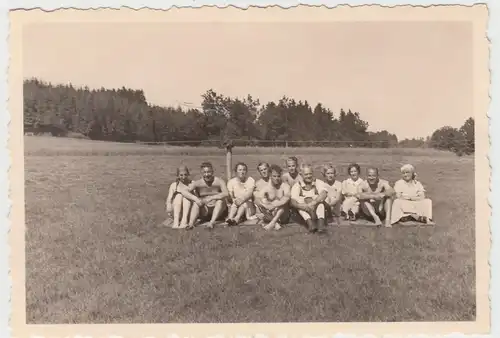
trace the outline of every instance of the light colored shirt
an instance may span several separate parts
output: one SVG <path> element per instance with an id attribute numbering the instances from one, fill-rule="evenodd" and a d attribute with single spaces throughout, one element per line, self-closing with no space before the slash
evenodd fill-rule
<path id="1" fill-rule="evenodd" d="M 283 174 L 282 177 L 282 181 L 286 182 L 289 186 L 293 187 L 297 182 L 302 182 L 303 180 L 302 175 L 301 177 L 300 173 L 294 178 L 291 177 L 290 173 L 286 172 L 288 173 Z"/>
<path id="2" fill-rule="evenodd" d="M 406 198 L 425 198 L 425 190 L 423 186 L 420 182 L 416 180 L 412 180 L 407 182 L 401 179 L 396 182 L 394 186 L 394 190 L 396 194 L 396 197 L 401 198 L 401 197 Z"/>
<path id="3" fill-rule="evenodd" d="M 176 193 L 177 193 L 179 189 L 188 189 L 188 186 L 181 182 L 176 180 L 170 185 L 168 193 L 167 201 L 168 203 L 172 203 Z"/>
<path id="4" fill-rule="evenodd" d="M 363 179 L 359 178 L 355 181 L 354 181 L 350 178 L 348 178 L 342 182 L 342 194 L 345 195 L 355 195 L 358 193 L 358 189 L 359 185 L 363 183 L 364 181 Z"/>
<path id="5" fill-rule="evenodd" d="M 325 186 L 325 182 L 318 179 L 315 179 L 312 184 L 312 187 L 307 191 L 306 186 L 303 181 L 298 182 L 294 184 L 291 190 L 291 198 L 302 203 L 305 198 L 318 196 L 322 191 L 326 191 Z"/>
<path id="6" fill-rule="evenodd" d="M 259 198 L 261 197 L 261 193 L 270 183 L 270 179 L 267 181 L 266 181 L 262 178 L 255 182 L 254 198 Z"/>
<path id="7" fill-rule="evenodd" d="M 342 190 L 342 183 L 339 181 L 336 180 L 332 183 L 334 184 L 329 184 L 329 183 L 325 181 L 321 181 L 323 185 L 323 188 L 327 191 L 328 195 L 328 197 L 337 197 L 340 192 L 341 194 Z"/>
<path id="8" fill-rule="evenodd" d="M 227 188 L 230 195 L 233 200 L 238 198 L 242 198 L 246 195 L 251 192 L 253 193 L 255 188 L 255 181 L 252 177 L 248 177 L 245 181 L 246 182 L 241 182 L 239 178 L 235 177 L 228 181 Z"/>

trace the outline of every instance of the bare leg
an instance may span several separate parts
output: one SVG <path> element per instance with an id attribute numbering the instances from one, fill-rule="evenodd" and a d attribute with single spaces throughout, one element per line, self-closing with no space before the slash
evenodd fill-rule
<path id="1" fill-rule="evenodd" d="M 383 208 L 384 208 L 386 217 L 385 222 L 385 227 L 389 227 L 388 228 L 392 227 L 391 222 L 392 204 L 392 202 L 390 198 L 386 198 L 385 203 L 384 201 Z"/>
<path id="2" fill-rule="evenodd" d="M 374 220 L 376 225 L 382 225 L 382 223 L 379 216 L 377 214 L 373 205 L 369 202 L 365 201 L 366 202 L 363 202 L 365 207 L 366 207 L 371 216 Z"/>
<path id="3" fill-rule="evenodd" d="M 192 204 L 191 201 L 185 198 L 183 198 L 182 201 L 182 218 L 180 224 L 180 228 L 184 228 L 187 227 L 188 223 L 188 219 L 190 211 L 191 205 Z"/>
<path id="4" fill-rule="evenodd" d="M 226 220 L 226 221 L 228 225 L 232 225 L 235 217 L 237 213 L 238 209 L 238 208 L 233 202 L 230 207 L 229 209 L 228 216 Z"/>
<path id="5" fill-rule="evenodd" d="M 237 223 L 235 224 L 239 223 L 242 217 L 246 212 L 248 208 L 246 203 L 244 203 L 238 207 L 236 215 L 234 218 L 234 221 Z"/>
<path id="6" fill-rule="evenodd" d="M 195 203 L 193 203 L 191 209 L 189 221 L 188 226 L 187 228 L 190 229 L 194 228 L 196 222 L 199 216 L 200 212 L 200 207 Z"/>
<path id="7" fill-rule="evenodd" d="M 224 201 L 222 200 L 217 200 L 215 204 L 210 222 L 207 225 L 208 228 L 213 228 L 215 224 L 215 223 L 220 216 L 223 210 L 223 205 Z"/>
<path id="8" fill-rule="evenodd" d="M 182 210 L 182 203 L 183 197 L 181 194 L 177 194 L 174 199 L 172 205 L 173 203 L 173 221 L 172 228 L 179 228 L 180 218 Z"/>
<path id="9" fill-rule="evenodd" d="M 278 225 L 278 221 L 284 212 L 284 209 L 282 208 L 278 208 L 274 214 L 274 215 L 270 222 L 263 228 L 266 230 L 270 230 L 274 228 Z M 281 226 L 278 227 L 281 228 Z"/>

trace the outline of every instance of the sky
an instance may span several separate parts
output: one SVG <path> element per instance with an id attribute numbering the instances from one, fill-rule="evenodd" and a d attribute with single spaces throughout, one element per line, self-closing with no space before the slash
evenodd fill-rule
<path id="1" fill-rule="evenodd" d="M 262 103 L 279 100 L 283 95 L 306 101 L 313 106 L 320 102 L 338 115 L 341 108 L 359 112 L 362 119 L 368 122 L 370 131 L 386 130 L 397 135 L 399 139 L 430 136 L 435 129 L 447 125 L 459 128 L 467 118 L 473 115 L 473 54 L 472 25 L 466 22 L 350 22 L 213 22 L 185 23 L 180 22 L 150 23 L 49 23 L 23 26 L 23 74 L 25 78 L 35 77 L 54 83 L 72 83 L 77 86 L 115 88 L 123 86 L 144 91 L 148 102 L 158 105 L 178 105 L 184 101 L 199 105 L 203 93 L 209 89 L 230 97 L 245 97 L 250 94 Z"/>

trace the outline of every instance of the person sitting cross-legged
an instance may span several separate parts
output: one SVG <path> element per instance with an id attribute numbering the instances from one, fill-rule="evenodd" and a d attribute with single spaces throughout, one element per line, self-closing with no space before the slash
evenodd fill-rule
<path id="1" fill-rule="evenodd" d="M 388 181 L 379 178 L 379 173 L 377 168 L 368 168 L 366 178 L 358 187 L 358 198 L 360 202 L 361 211 L 365 217 L 374 221 L 377 226 L 382 226 L 382 220 L 385 220 L 385 227 L 391 227 L 390 220 L 392 201 L 392 197 L 394 192 Z"/>
<path id="2" fill-rule="evenodd" d="M 341 211 L 342 193 L 342 186 L 341 182 L 336 179 L 337 173 L 335 167 L 331 164 L 326 164 L 322 166 L 321 172 L 324 178 L 324 187 L 327 192 L 327 197 L 325 201 L 326 209 L 326 218 L 333 220 L 340 216 Z"/>
<path id="3" fill-rule="evenodd" d="M 205 222 L 207 228 L 212 229 L 217 221 L 224 217 L 224 213 L 227 212 L 227 204 L 228 192 L 227 187 L 223 179 L 214 176 L 214 170 L 212 164 L 208 162 L 201 163 L 202 178 L 193 182 L 188 186 L 187 191 L 183 195 L 194 202 L 191 208 L 191 213 L 188 227 L 185 229 L 192 229 L 195 225 L 197 220 L 200 219 L 200 221 Z"/>
<path id="4" fill-rule="evenodd" d="M 263 222 L 268 224 L 263 225 L 264 229 L 269 230 L 274 229 L 279 230 L 283 224 L 287 223 L 289 218 L 290 187 L 287 183 L 282 181 L 282 168 L 276 165 L 271 165 L 270 170 L 270 183 L 264 186 L 260 193 L 260 197 L 256 202 L 256 206 Z"/>
<path id="5" fill-rule="evenodd" d="M 228 181 L 227 187 L 229 194 L 231 204 L 229 208 L 229 213 L 225 223 L 229 226 L 233 226 L 238 225 L 244 216 L 248 219 L 254 211 L 252 199 L 255 187 L 255 181 L 252 177 L 248 177 L 248 168 L 246 164 L 242 162 L 240 162 L 235 165 L 235 171 L 236 175 Z"/>
<path id="6" fill-rule="evenodd" d="M 305 222 L 310 233 L 318 232 L 322 233 L 326 231 L 325 210 L 325 204 L 324 202 L 327 196 L 327 192 L 324 188 L 324 182 L 315 178 L 313 173 L 313 169 L 311 165 L 304 165 L 302 168 L 302 180 L 294 184 L 291 191 L 291 207 L 296 209 L 301 218 L 305 221 Z"/>
<path id="7" fill-rule="evenodd" d="M 416 175 L 415 168 L 410 164 L 404 164 L 401 168 L 402 179 L 398 180 L 394 185 L 395 195 L 396 198 L 393 203 L 391 213 L 391 224 L 397 223 L 403 220 L 411 219 L 423 223 L 430 225 L 436 225 L 432 219 L 432 200 L 426 197 L 425 190 L 421 182 L 416 179 Z"/>

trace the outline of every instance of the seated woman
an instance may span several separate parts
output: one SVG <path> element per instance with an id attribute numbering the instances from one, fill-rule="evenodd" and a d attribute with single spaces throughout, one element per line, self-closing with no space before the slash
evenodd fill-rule
<path id="1" fill-rule="evenodd" d="M 243 216 L 245 215 L 247 219 L 251 217 L 252 211 L 254 211 L 252 199 L 255 187 L 255 180 L 251 177 L 247 177 L 248 168 L 245 163 L 240 162 L 236 164 L 235 169 L 236 176 L 229 180 L 227 186 L 227 191 L 228 189 L 231 204 L 229 208 L 229 213 L 226 221 L 227 225 L 232 226 L 239 224 Z"/>
<path id="2" fill-rule="evenodd" d="M 425 223 L 431 225 L 435 224 L 432 220 L 432 201 L 425 196 L 425 190 L 422 184 L 416 180 L 416 175 L 414 167 L 410 164 L 406 164 L 401 167 L 402 178 L 395 183 L 394 188 L 396 198 L 393 202 L 391 216 L 391 224 L 394 224 L 400 221 L 408 219 L 413 219 L 419 222 Z"/>
<path id="3" fill-rule="evenodd" d="M 344 196 L 344 200 L 341 207 L 342 211 L 341 212 L 346 220 L 356 221 L 359 212 L 360 204 L 358 197 L 358 186 L 364 181 L 359 177 L 360 171 L 360 166 L 355 163 L 348 165 L 348 173 L 350 177 L 342 182 L 342 195 Z"/>
<path id="4" fill-rule="evenodd" d="M 172 228 L 177 229 L 182 228 L 186 228 L 188 224 L 188 220 L 192 201 L 183 196 L 182 191 L 187 189 L 188 186 L 191 182 L 189 170 L 186 166 L 182 166 L 176 169 L 177 180 L 170 185 L 167 199 L 166 200 L 166 211 L 169 218 L 163 224 L 171 224 Z"/>
<path id="5" fill-rule="evenodd" d="M 324 187 L 327 192 L 327 197 L 325 201 L 327 208 L 326 213 L 327 219 L 340 216 L 341 205 L 342 197 L 342 185 L 340 181 L 336 180 L 337 173 L 335 167 L 331 164 L 326 164 L 322 166 L 321 172 L 323 176 Z"/>

